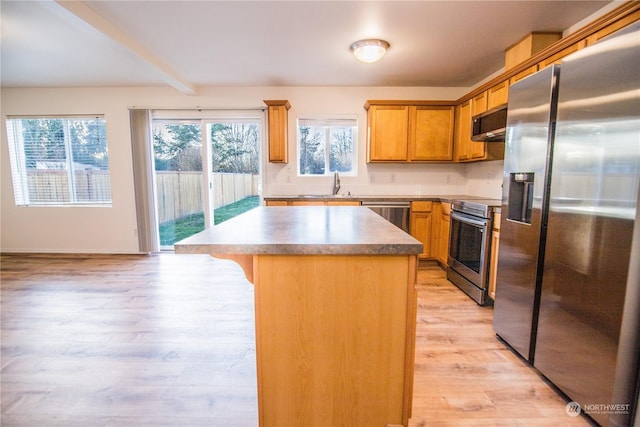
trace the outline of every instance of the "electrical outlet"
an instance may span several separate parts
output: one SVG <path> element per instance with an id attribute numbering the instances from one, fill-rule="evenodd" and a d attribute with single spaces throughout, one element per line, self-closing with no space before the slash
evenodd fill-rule
<path id="1" fill-rule="evenodd" d="M 375 174 L 371 173 L 369 176 L 369 181 L 371 184 L 375 183 Z"/>
<path id="2" fill-rule="evenodd" d="M 396 181 L 396 175 L 392 173 L 390 176 L 390 179 L 391 183 L 395 183 Z"/>
<path id="3" fill-rule="evenodd" d="M 446 183 L 451 183 L 451 176 L 447 174 L 445 179 L 446 181 Z"/>

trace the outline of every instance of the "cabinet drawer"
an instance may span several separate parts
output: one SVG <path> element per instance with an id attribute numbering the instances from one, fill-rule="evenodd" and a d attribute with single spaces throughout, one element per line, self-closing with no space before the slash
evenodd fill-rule
<path id="1" fill-rule="evenodd" d="M 411 202 L 411 212 L 431 212 L 432 210 L 432 201 L 415 201 Z"/>

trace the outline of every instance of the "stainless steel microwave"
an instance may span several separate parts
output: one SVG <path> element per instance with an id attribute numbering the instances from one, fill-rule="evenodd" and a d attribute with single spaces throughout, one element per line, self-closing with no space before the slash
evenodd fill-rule
<path id="1" fill-rule="evenodd" d="M 507 104 L 504 105 L 475 116 L 472 119 L 472 127 L 471 138 L 473 141 L 484 142 L 504 142 L 505 140 L 507 113 Z"/>

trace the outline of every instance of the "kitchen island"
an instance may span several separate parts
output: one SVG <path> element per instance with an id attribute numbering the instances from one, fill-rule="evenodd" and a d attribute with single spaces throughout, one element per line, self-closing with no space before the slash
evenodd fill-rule
<path id="1" fill-rule="evenodd" d="M 304 207 L 260 207 L 175 244 L 176 253 L 204 253 L 238 262 L 255 288 L 256 333 L 259 421 L 260 426 L 366 426 L 407 425 L 411 413 L 416 315 L 416 295 L 415 290 L 417 254 L 421 252 L 421 243 L 365 207 L 308 206 Z"/>

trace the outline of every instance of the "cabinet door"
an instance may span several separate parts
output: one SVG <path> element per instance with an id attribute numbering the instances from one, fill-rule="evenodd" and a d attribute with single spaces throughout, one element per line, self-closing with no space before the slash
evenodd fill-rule
<path id="1" fill-rule="evenodd" d="M 453 141 L 454 107 L 446 106 L 411 106 L 409 109 L 409 142 L 410 154 L 409 159 L 413 161 L 444 161 L 453 159 Z"/>
<path id="2" fill-rule="evenodd" d="M 458 161 L 463 161 L 469 159 L 469 145 L 471 141 L 471 100 L 468 100 L 457 106 L 455 147 L 456 159 Z"/>
<path id="3" fill-rule="evenodd" d="M 278 163 L 288 163 L 288 111 L 290 107 L 289 102 L 285 100 L 281 101 L 280 100 L 274 101 L 265 100 L 264 102 L 268 105 L 268 124 L 269 146 L 269 162 Z"/>
<path id="4" fill-rule="evenodd" d="M 287 206 L 291 204 L 291 202 L 283 200 L 272 200 L 266 202 L 266 206 Z"/>
<path id="5" fill-rule="evenodd" d="M 596 32 L 587 37 L 586 41 L 587 45 L 591 45 L 597 42 L 603 38 L 611 34 L 616 31 L 625 27 L 632 23 L 637 22 L 640 18 L 640 11 L 636 11 L 618 20 Z"/>
<path id="6" fill-rule="evenodd" d="M 536 64 L 526 69 L 515 75 L 510 78 L 510 84 L 513 84 L 526 77 L 537 72 L 538 70 L 538 65 Z"/>
<path id="7" fill-rule="evenodd" d="M 495 213 L 494 215 L 491 246 L 491 250 L 490 267 L 489 276 L 488 293 L 491 298 L 495 300 L 496 285 L 497 279 L 498 254 L 499 248 L 500 228 L 501 214 Z"/>
<path id="8" fill-rule="evenodd" d="M 353 200 L 349 201 L 327 201 L 326 204 L 328 206 L 360 206 L 362 202 L 358 201 L 354 201 Z"/>
<path id="9" fill-rule="evenodd" d="M 480 94 L 476 95 L 473 99 L 472 104 L 472 116 L 483 113 L 483 112 L 487 111 L 488 100 L 486 91 Z"/>
<path id="10" fill-rule="evenodd" d="M 407 161 L 408 157 L 408 106 L 395 106 L 371 105 L 368 111 L 368 161 L 372 162 L 379 161 Z"/>
<path id="11" fill-rule="evenodd" d="M 326 205 L 326 201 L 305 201 L 295 200 L 291 202 L 291 206 L 322 206 Z"/>
<path id="12" fill-rule="evenodd" d="M 585 47 L 586 45 L 586 40 L 582 40 L 546 58 L 538 64 L 538 69 L 541 70 L 553 64 L 556 64 L 561 62 L 563 58 Z"/>
<path id="13" fill-rule="evenodd" d="M 469 138 L 468 158 L 473 160 L 484 159 L 486 152 L 486 143 L 473 141 Z M 476 115 L 487 111 L 488 100 L 487 97 L 487 91 L 475 96 L 472 101 L 472 111 L 471 118 Z M 471 127 L 471 119 L 469 123 L 469 133 Z"/>
<path id="14" fill-rule="evenodd" d="M 423 244 L 423 252 L 417 256 L 420 259 L 429 258 L 431 255 L 431 212 L 418 212 L 411 214 L 410 234 Z"/>
<path id="15" fill-rule="evenodd" d="M 445 266 L 448 264 L 449 241 L 450 225 L 450 215 L 451 203 L 441 203 L 441 216 L 439 228 L 438 254 L 437 258 L 440 263 Z"/>
<path id="16" fill-rule="evenodd" d="M 487 98 L 488 96 L 487 104 L 487 108 L 490 110 L 505 104 L 508 102 L 509 81 L 506 80 L 501 83 L 491 88 L 487 92 Z"/>

